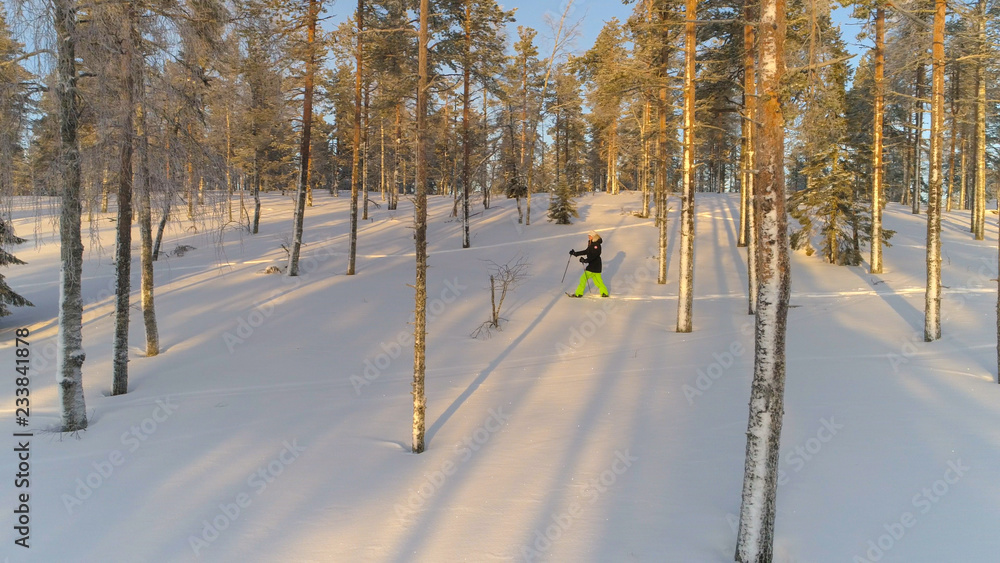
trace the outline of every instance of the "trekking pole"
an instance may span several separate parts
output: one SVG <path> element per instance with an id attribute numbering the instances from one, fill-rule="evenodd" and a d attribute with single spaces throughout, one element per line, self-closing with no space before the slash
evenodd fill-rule
<path id="1" fill-rule="evenodd" d="M 568 267 L 572 259 L 572 255 L 571 255 L 567 262 L 566 267 L 564 270 L 564 274 L 561 281 L 561 284 L 564 283 L 566 274 L 568 271 Z"/>

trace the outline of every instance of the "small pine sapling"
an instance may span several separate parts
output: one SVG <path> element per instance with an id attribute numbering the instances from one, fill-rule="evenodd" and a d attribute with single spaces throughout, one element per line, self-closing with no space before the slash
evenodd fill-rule
<path id="1" fill-rule="evenodd" d="M 571 224 L 571 217 L 579 217 L 573 201 L 570 186 L 564 179 L 560 179 L 560 181 L 552 196 L 548 210 L 548 220 L 557 224 L 566 225 Z"/>

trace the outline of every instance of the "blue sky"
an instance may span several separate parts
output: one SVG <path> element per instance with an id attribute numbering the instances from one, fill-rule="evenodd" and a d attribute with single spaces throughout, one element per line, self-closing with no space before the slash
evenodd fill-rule
<path id="1" fill-rule="evenodd" d="M 579 53 L 591 48 L 604 23 L 615 17 L 624 22 L 634 9 L 634 4 L 625 5 L 619 0 L 574 0 L 568 18 L 568 23 L 579 23 L 579 36 L 570 52 Z M 535 42 L 539 46 L 540 57 L 544 58 L 550 55 L 553 35 L 545 19 L 547 13 L 554 23 L 558 23 L 567 1 L 500 1 L 500 2 L 504 9 L 517 9 L 515 16 L 516 22 L 510 26 L 511 39 L 516 40 L 516 29 L 518 25 L 530 26 L 539 32 Z"/>

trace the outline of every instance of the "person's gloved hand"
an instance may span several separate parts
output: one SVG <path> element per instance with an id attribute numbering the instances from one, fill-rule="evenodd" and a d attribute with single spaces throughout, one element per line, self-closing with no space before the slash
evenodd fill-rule
<path id="1" fill-rule="evenodd" d="M 574 250 L 570 250 L 569 253 L 571 255 L 575 255 L 575 251 Z"/>
<path id="2" fill-rule="evenodd" d="M 587 263 L 585 258 L 584 257 L 580 257 L 580 262 L 584 264 L 586 264 Z"/>

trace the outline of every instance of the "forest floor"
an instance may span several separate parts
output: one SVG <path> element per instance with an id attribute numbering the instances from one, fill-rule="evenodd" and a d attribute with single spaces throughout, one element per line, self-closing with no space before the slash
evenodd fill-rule
<path id="1" fill-rule="evenodd" d="M 534 197 L 531 225 L 518 224 L 513 201 L 499 200 L 472 219 L 472 248 L 463 250 L 451 198 L 430 198 L 427 363 L 427 452 L 410 454 L 414 259 L 411 202 L 402 200 L 398 212 L 374 207 L 358 231 L 357 275 L 346 277 L 349 198 L 319 193 L 306 214 L 300 277 L 262 273 L 270 264 L 283 268 L 292 225 L 292 196 L 265 195 L 259 235 L 221 226 L 219 202 L 207 221 L 170 223 L 156 269 L 156 307 L 162 353 L 146 358 L 138 298 L 133 299 L 129 394 L 111 398 L 115 224 L 103 213 L 84 226 L 84 381 L 90 427 L 74 436 L 52 432 L 59 419 L 55 370 L 59 263 L 57 211 L 47 202 L 14 202 L 15 232 L 30 241 L 11 250 L 28 264 L 3 270 L 9 285 L 36 304 L 0 320 L 0 363 L 9 374 L 0 394 L 6 432 L 30 431 L 30 486 L 15 488 L 20 438 L 8 436 L 0 456 L 1 556 L 13 561 L 579 561 L 720 562 L 733 560 L 742 481 L 753 350 L 752 317 L 747 314 L 746 250 L 737 246 L 738 194 L 697 194 L 694 332 L 676 333 L 679 201 L 671 198 L 668 284 L 657 285 L 657 228 L 632 213 L 640 207 L 638 193 L 582 196 L 575 225 L 563 226 L 545 222 L 546 196 Z M 784 562 L 868 561 L 993 562 L 999 550 L 1000 386 L 996 384 L 997 215 L 988 213 L 987 241 L 973 241 L 966 212 L 948 213 L 943 225 L 943 338 L 923 342 L 926 217 L 890 203 L 884 224 L 897 232 L 885 254 L 885 274 L 825 263 L 817 256 L 793 255 L 787 350 L 787 374 L 774 559 Z M 592 228 L 603 236 L 604 279 L 615 299 L 568 299 L 583 267 L 573 260 L 562 283 L 569 249 L 582 249 Z M 521 258 L 530 264 L 527 277 L 506 296 L 503 329 L 478 340 L 469 335 L 489 317 L 491 264 L 509 264 Z M 15 330 L 30 330 L 30 427 L 14 425 Z M 29 549 L 18 546 L 15 516 L 21 504 L 29 506 Z M 138 252 L 131 282 L 138 289 Z"/>

